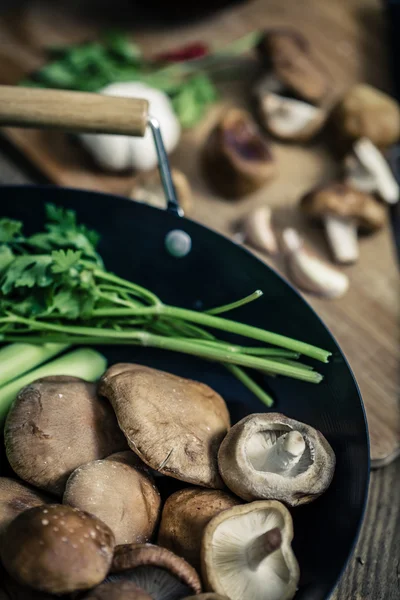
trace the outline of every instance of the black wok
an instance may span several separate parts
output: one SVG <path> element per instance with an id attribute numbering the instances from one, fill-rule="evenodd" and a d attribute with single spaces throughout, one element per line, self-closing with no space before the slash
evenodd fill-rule
<path id="1" fill-rule="evenodd" d="M 350 368 L 337 343 L 315 312 L 293 288 L 273 270 L 242 248 L 204 227 L 178 215 L 172 202 L 169 210 L 164 211 L 115 196 L 62 188 L 34 187 L 2 187 L 1 192 L 1 215 L 25 221 L 27 233 L 41 229 L 44 219 L 44 203 L 52 202 L 75 210 L 80 221 L 100 232 L 101 240 L 99 250 L 109 270 L 152 289 L 166 303 L 197 309 L 221 305 L 246 295 L 259 288 L 265 292 L 262 298 L 236 311 L 235 319 L 308 342 L 333 352 L 329 364 L 319 364 L 318 369 L 325 377 L 321 384 L 315 385 L 286 378 L 260 379 L 276 401 L 273 409 L 310 424 L 320 430 L 328 439 L 336 453 L 337 467 L 333 481 L 327 492 L 315 502 L 292 510 L 294 522 L 294 549 L 300 564 L 301 580 L 296 600 L 326 600 L 344 568 L 355 543 L 363 516 L 366 501 L 369 475 L 369 446 L 365 414 L 359 391 Z M 227 400 L 233 422 L 252 412 L 264 412 L 265 406 L 220 366 L 184 355 L 134 347 L 99 347 L 111 363 L 118 361 L 134 361 L 209 383 Z M 174 258 L 165 250 L 165 236 L 174 228 L 188 232 L 192 241 L 192 250 L 184 258 Z M 170 488 L 163 490 L 164 494 L 174 491 L 181 483 L 168 479 Z M 3 458 L 0 469 L 0 475 L 6 474 L 7 468 Z M 0 88 L 0 122 L 1 118 L 1 92 Z"/>

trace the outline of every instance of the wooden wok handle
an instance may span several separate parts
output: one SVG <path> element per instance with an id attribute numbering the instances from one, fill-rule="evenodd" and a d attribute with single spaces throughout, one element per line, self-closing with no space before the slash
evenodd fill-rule
<path id="1" fill-rule="evenodd" d="M 148 101 L 143 99 L 115 97 L 92 93 L 6 86 L 0 86 L 0 125 L 56 129 L 74 132 L 82 132 L 120 134 L 136 136 L 144 136 L 148 121 Z"/>

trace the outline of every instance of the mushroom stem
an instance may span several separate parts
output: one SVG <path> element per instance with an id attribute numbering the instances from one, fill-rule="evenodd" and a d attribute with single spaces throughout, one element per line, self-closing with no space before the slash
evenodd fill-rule
<path id="1" fill-rule="evenodd" d="M 326 234 L 336 262 L 343 264 L 347 264 L 355 262 L 359 256 L 357 232 L 357 228 L 354 221 L 336 216 L 330 215 L 324 216 L 324 223 Z"/>
<path id="2" fill-rule="evenodd" d="M 399 186 L 384 156 L 374 144 L 367 138 L 363 137 L 355 142 L 353 148 L 354 153 L 363 166 L 371 175 L 375 177 L 376 190 L 383 200 L 390 204 L 394 204 L 398 202 L 400 193 Z"/>
<path id="3" fill-rule="evenodd" d="M 260 563 L 268 556 L 281 547 L 282 537 L 279 527 L 275 527 L 259 536 L 259 537 L 253 540 L 248 544 L 245 552 L 248 565 L 251 571 L 256 571 Z"/>
<path id="4" fill-rule="evenodd" d="M 349 282 L 348 277 L 312 253 L 305 247 L 302 239 L 296 230 L 292 228 L 286 228 L 282 235 L 282 240 L 290 273 L 295 283 L 303 290 L 322 295 L 328 298 L 339 298 L 345 294 L 349 286 Z"/>
<path id="5" fill-rule="evenodd" d="M 268 471 L 278 474 L 284 475 L 288 475 L 293 467 L 298 463 L 304 452 L 306 447 L 304 439 L 300 432 L 296 431 L 291 431 L 281 436 L 280 436 L 267 452 L 265 458 L 265 462 L 268 462 Z"/>
<path id="6" fill-rule="evenodd" d="M 272 225 L 272 212 L 270 207 L 266 206 L 260 206 L 249 213 L 245 222 L 244 227 L 245 241 L 252 246 L 265 251 L 269 254 L 274 255 L 278 252 L 278 245 Z"/>

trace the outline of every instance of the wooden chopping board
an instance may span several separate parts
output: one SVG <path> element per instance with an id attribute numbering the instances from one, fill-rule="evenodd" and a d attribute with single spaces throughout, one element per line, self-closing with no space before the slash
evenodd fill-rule
<path id="1" fill-rule="evenodd" d="M 399 278 L 389 226 L 376 236 L 362 240 L 360 262 L 346 270 L 351 280 L 350 290 L 343 299 L 332 301 L 307 296 L 307 300 L 314 307 L 338 340 L 349 361 L 361 389 L 368 417 L 373 465 L 377 467 L 388 463 L 400 453 L 399 360 Z M 308 37 L 314 50 L 331 75 L 339 93 L 354 81 L 366 81 L 383 89 L 388 89 L 388 64 L 384 42 L 385 30 L 380 0 L 301 0 L 253 0 L 222 12 L 207 21 L 188 26 L 160 31 L 148 29 L 135 31 L 135 38 L 148 53 L 198 39 L 221 46 L 251 31 L 264 27 L 288 25 L 296 27 Z M 199 149 L 220 112 L 231 103 L 246 105 L 246 81 L 224 85 L 222 102 L 211 109 L 205 120 L 194 130 L 185 133 L 171 161 L 187 174 L 192 184 L 195 200 L 193 219 L 227 235 L 233 235 L 241 218 L 255 205 L 267 203 L 274 208 L 275 226 L 279 229 L 289 225 L 295 226 L 305 233 L 313 246 L 328 259 L 329 255 L 322 233 L 304 220 L 296 209 L 299 197 L 312 186 L 337 176 L 339 167 L 328 151 L 329 140 L 323 139 L 306 147 L 273 143 L 279 166 L 279 176 L 265 188 L 243 200 L 234 202 L 224 201 L 212 193 L 204 181 L 199 168 Z M 47 3 L 35 1 L 19 17 L 0 20 L 0 84 L 15 84 L 22 75 L 40 66 L 45 59 L 44 48 L 51 45 L 76 42 L 92 37 L 102 24 L 90 25 L 66 3 Z M 8 129 L 3 133 L 53 181 L 62 185 L 129 195 L 133 181 L 132 175 L 115 176 L 102 173 L 94 167 L 85 154 L 69 137 L 61 133 Z M 284 263 L 258 255 L 285 275 Z"/>

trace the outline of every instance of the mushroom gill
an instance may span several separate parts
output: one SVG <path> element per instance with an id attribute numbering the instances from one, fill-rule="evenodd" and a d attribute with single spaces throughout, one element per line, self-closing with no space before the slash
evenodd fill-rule
<path id="1" fill-rule="evenodd" d="M 152 544 L 125 544 L 116 547 L 110 574 L 106 581 L 130 580 L 145 591 L 155 600 L 179 600 L 187 595 L 201 593 L 201 582 L 195 570 L 185 560 L 166 549 Z"/>
<path id="2" fill-rule="evenodd" d="M 305 439 L 301 433 L 280 425 L 276 426 L 273 424 L 270 429 L 261 430 L 250 437 L 247 441 L 245 450 L 249 460 L 255 470 L 268 472 L 278 474 L 284 477 L 293 477 L 301 473 L 305 472 L 312 463 L 311 449 L 306 443 Z"/>
<path id="3" fill-rule="evenodd" d="M 240 600 L 250 598 L 254 600 L 288 600 L 294 596 L 299 578 L 299 567 L 290 545 L 293 535 L 292 519 L 289 512 L 281 503 L 274 501 L 263 501 L 235 507 L 223 512 L 212 520 L 207 527 L 203 540 L 203 574 L 207 588 L 228 597 L 232 600 Z"/>
<path id="4" fill-rule="evenodd" d="M 335 467 L 335 455 L 329 443 L 321 433 L 312 427 L 278 413 L 263 413 L 249 415 L 233 426 L 221 444 L 218 455 L 218 462 L 221 475 L 229 489 L 244 500 L 268 499 L 281 501 L 290 506 L 294 506 L 312 501 L 324 492 L 331 483 Z"/>

